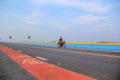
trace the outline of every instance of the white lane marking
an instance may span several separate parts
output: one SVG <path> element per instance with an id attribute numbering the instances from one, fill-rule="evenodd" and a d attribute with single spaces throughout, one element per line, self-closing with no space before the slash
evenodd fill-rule
<path id="1" fill-rule="evenodd" d="M 22 52 L 22 50 L 17 50 L 18 52 Z"/>
<path id="2" fill-rule="evenodd" d="M 61 63 L 57 63 L 57 65 L 61 65 Z"/>
<path id="3" fill-rule="evenodd" d="M 46 61 L 48 60 L 42 57 L 37 56 L 35 57 L 44 61 Z"/>

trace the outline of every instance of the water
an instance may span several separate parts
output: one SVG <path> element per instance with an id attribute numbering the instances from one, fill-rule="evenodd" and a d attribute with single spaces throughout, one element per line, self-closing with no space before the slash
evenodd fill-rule
<path id="1" fill-rule="evenodd" d="M 66 47 L 69 48 L 82 48 L 93 49 L 106 50 L 119 50 L 120 52 L 120 45 L 110 45 L 96 44 L 66 44 Z M 36 45 L 40 46 L 44 46 L 57 47 L 57 44 L 45 44 L 41 43 L 29 42 L 20 42 L 23 44 Z"/>

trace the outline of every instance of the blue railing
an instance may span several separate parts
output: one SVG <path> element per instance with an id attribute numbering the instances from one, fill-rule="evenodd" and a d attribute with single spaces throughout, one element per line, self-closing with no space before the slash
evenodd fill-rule
<path id="1" fill-rule="evenodd" d="M 93 49 L 106 50 L 119 50 L 120 52 L 120 45 L 111 45 L 97 44 L 66 44 L 66 47 L 69 48 L 82 48 Z M 33 42 L 17 42 L 19 43 L 33 45 L 44 46 L 57 47 L 57 44 L 46 44 Z"/>

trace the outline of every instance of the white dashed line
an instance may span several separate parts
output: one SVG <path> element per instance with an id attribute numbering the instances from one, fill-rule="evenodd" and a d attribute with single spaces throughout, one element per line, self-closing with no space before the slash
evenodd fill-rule
<path id="1" fill-rule="evenodd" d="M 46 61 L 48 60 L 42 57 L 37 56 L 35 57 L 44 61 Z"/>
<path id="2" fill-rule="evenodd" d="M 61 63 L 57 63 L 57 65 L 61 65 Z"/>
<path id="3" fill-rule="evenodd" d="M 17 50 L 18 52 L 22 52 L 22 50 Z"/>

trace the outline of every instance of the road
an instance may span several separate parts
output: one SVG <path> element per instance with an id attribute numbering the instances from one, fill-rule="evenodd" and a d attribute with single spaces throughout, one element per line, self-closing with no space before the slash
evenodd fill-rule
<path id="1" fill-rule="evenodd" d="M 58 66 L 72 71 L 75 72 L 95 78 L 98 80 L 120 80 L 120 52 L 118 51 L 105 51 L 97 50 L 81 49 L 76 49 L 60 48 L 50 47 L 46 47 L 31 45 L 18 44 L 12 43 L 0 43 L 2 45 L 4 45 L 28 55 L 34 57 L 34 58 L 38 58 L 47 62 Z"/>

